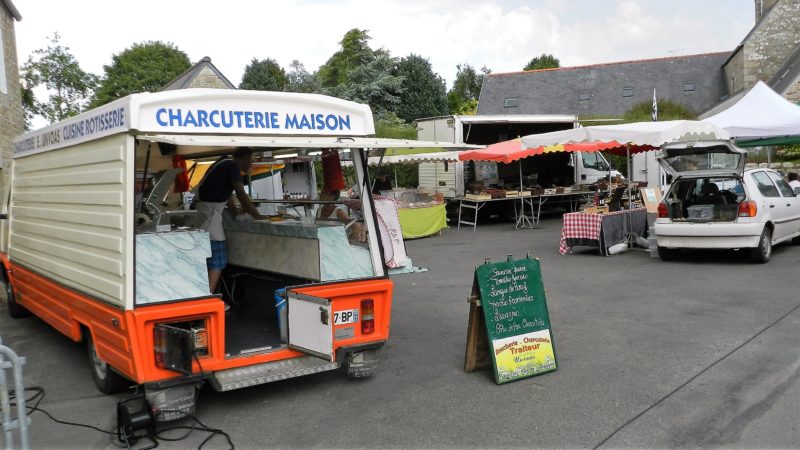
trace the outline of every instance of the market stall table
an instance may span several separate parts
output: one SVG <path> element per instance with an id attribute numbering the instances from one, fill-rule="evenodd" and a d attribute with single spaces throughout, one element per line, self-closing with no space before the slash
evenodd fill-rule
<path id="1" fill-rule="evenodd" d="M 608 248 L 614 245 L 625 242 L 627 231 L 639 236 L 644 236 L 647 228 L 646 208 L 637 208 L 629 210 L 622 210 L 614 212 L 601 214 L 582 212 L 566 213 L 563 217 L 563 224 L 559 251 L 562 255 L 575 246 L 583 246 L 598 247 L 603 256 L 609 256 Z M 630 215 L 630 225 L 625 225 Z"/>
<path id="2" fill-rule="evenodd" d="M 427 205 L 401 206 L 398 207 L 399 218 L 403 239 L 409 239 L 430 236 L 441 232 L 442 229 L 447 228 L 447 223 L 446 212 L 444 203 L 432 203 Z"/>
<path id="3" fill-rule="evenodd" d="M 519 196 L 499 198 L 490 198 L 482 199 L 462 197 L 455 198 L 459 203 L 458 230 L 461 224 L 469 225 L 473 226 L 473 231 L 476 231 L 477 223 L 478 213 L 488 202 L 511 201 L 516 202 L 521 201 L 521 212 L 517 208 L 516 203 L 514 203 L 514 210 L 516 226 L 517 229 L 529 227 L 522 222 L 522 218 L 525 216 L 524 211 L 524 205 L 530 205 L 532 211 L 533 207 L 531 201 L 533 197 L 529 196 Z M 462 214 L 463 209 L 470 209 L 474 210 L 474 215 L 472 221 L 468 221 Z"/>

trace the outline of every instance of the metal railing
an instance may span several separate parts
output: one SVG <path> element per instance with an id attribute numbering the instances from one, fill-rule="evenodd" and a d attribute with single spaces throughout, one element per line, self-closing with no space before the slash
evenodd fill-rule
<path id="1" fill-rule="evenodd" d="M 22 367 L 25 363 L 25 358 L 19 356 L 12 350 L 2 344 L 2 340 L 0 337 L 0 410 L 2 414 L 2 427 L 5 437 L 6 449 L 10 450 L 15 448 L 13 431 L 19 429 L 20 449 L 29 450 L 28 431 L 29 421 L 25 399 L 25 392 L 22 371 Z M 12 419 L 11 395 L 9 389 L 6 373 L 7 368 L 13 370 L 15 408 L 17 417 Z"/>

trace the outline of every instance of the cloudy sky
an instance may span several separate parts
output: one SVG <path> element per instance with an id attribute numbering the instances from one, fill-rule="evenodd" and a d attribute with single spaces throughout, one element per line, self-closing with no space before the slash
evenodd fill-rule
<path id="1" fill-rule="evenodd" d="M 15 25 L 19 60 L 22 65 L 34 50 L 48 46 L 48 39 L 56 31 L 84 70 L 100 75 L 113 56 L 135 43 L 150 40 L 169 41 L 188 54 L 193 63 L 206 55 L 237 86 L 245 67 L 253 59 L 275 58 L 285 69 L 296 58 L 312 73 L 339 48 L 339 41 L 348 30 L 356 28 L 369 30 L 371 48 L 384 48 L 397 58 L 414 53 L 429 59 L 434 69 L 451 86 L 458 64 L 468 63 L 477 69 L 485 65 L 495 73 L 518 71 L 532 58 L 546 52 L 555 55 L 566 66 L 733 50 L 754 24 L 754 4 L 753 0 L 505 0 L 391 0 L 217 1 L 140 0 L 124 3 L 105 0 L 12 0 L 24 19 Z"/>

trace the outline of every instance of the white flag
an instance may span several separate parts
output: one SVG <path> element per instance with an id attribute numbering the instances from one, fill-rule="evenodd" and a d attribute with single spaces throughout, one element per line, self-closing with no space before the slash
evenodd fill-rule
<path id="1" fill-rule="evenodd" d="M 654 87 L 652 106 L 652 121 L 658 121 L 658 110 L 656 93 L 656 89 Z"/>

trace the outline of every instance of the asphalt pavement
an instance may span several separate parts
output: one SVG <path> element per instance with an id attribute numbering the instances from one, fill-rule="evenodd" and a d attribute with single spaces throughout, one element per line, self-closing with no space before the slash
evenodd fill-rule
<path id="1" fill-rule="evenodd" d="M 639 250 L 602 258 L 595 249 L 577 248 L 573 254 L 559 255 L 560 217 L 543 218 L 540 229 L 515 230 L 512 223 L 481 224 L 477 230 L 449 228 L 441 236 L 407 241 L 407 250 L 416 265 L 430 268 L 428 272 L 396 276 L 390 341 L 380 353 L 381 363 L 375 378 L 351 381 L 343 373 L 331 372 L 223 393 L 204 387 L 198 399 L 197 416 L 205 425 L 228 432 L 237 448 L 594 448 L 795 448 L 800 446 L 800 332 L 800 295 L 797 289 L 800 246 L 778 245 L 769 264 L 750 264 L 737 252 L 695 252 L 668 263 Z M 559 367 L 555 372 L 496 386 L 490 370 L 467 374 L 463 372 L 470 290 L 475 266 L 489 258 L 494 261 L 524 257 L 528 251 L 540 259 Z M 26 386 L 41 386 L 47 394 L 39 406 L 56 418 L 114 430 L 116 403 L 128 395 L 106 396 L 95 389 L 83 346 L 70 341 L 36 318 L 13 320 L 0 313 L 0 338 L 28 361 L 24 368 Z M 56 423 L 40 412 L 32 413 L 31 438 L 33 448 L 116 448 L 106 433 Z M 209 434 L 195 429 L 187 438 L 175 442 L 161 441 L 160 448 L 196 448 Z M 203 448 L 228 448 L 224 438 L 216 437 Z M 166 433 L 164 437 L 180 437 L 180 430 Z"/>

